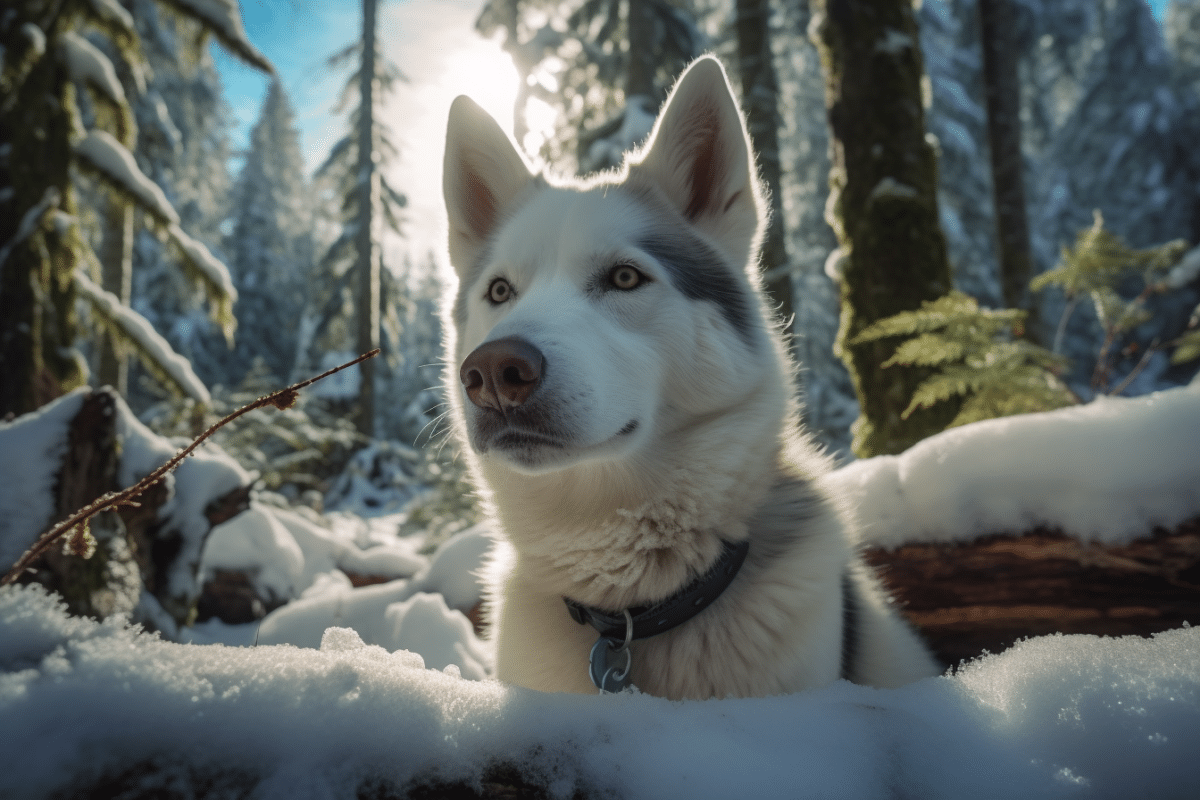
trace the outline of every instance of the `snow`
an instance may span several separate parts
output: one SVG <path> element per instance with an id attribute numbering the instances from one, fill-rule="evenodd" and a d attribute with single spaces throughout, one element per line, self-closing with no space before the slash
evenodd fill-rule
<path id="1" fill-rule="evenodd" d="M 911 199 L 917 197 L 916 189 L 891 177 L 884 177 L 873 189 L 869 196 L 869 201 L 874 201 L 880 198 L 892 198 Z"/>
<path id="2" fill-rule="evenodd" d="M 87 40 L 71 31 L 64 31 L 58 38 L 61 53 L 73 81 L 81 83 L 88 82 L 97 87 L 113 102 L 123 106 L 126 102 L 125 92 L 108 57 Z"/>
<path id="3" fill-rule="evenodd" d="M 1180 261 L 1168 274 L 1164 280 L 1164 284 L 1171 289 L 1181 289 L 1200 278 L 1200 247 L 1194 247 L 1187 252 Z"/>
<path id="4" fill-rule="evenodd" d="M 207 25 L 214 29 L 221 39 L 230 46 L 235 54 L 267 72 L 271 71 L 270 62 L 248 39 L 242 23 L 240 9 L 237 0 L 171 0 L 171 2 L 199 18 Z"/>
<path id="5" fill-rule="evenodd" d="M 621 114 L 621 125 L 611 136 L 594 141 L 589 147 L 585 166 L 589 169 L 593 169 L 608 165 L 620 164 L 625 153 L 647 137 L 651 131 L 657 115 L 657 105 L 653 98 L 643 95 L 634 95 L 629 97 Z"/>
<path id="6" fill-rule="evenodd" d="M 57 207 L 61 198 L 60 193 L 56 187 L 51 186 L 46 188 L 41 200 L 25 212 L 20 221 L 13 238 L 0 247 L 0 268 L 2 268 L 8 257 L 15 247 L 33 234 L 45 214 L 51 209 Z"/>
<path id="7" fill-rule="evenodd" d="M 190 397 L 199 403 L 208 404 L 211 400 L 208 390 L 194 372 L 189 361 L 175 352 L 167 342 L 142 315 L 125 305 L 113 294 L 99 287 L 81 269 L 74 272 L 76 287 L 82 295 L 105 316 L 110 319 L 137 342 L 138 348 L 146 353 Z"/>
<path id="8" fill-rule="evenodd" d="M 250 484 L 251 476 L 223 451 L 206 443 L 198 448 L 164 478 L 169 497 L 158 513 L 163 525 L 157 535 L 162 538 L 178 532 L 180 539 L 179 550 L 166 577 L 166 595 L 194 601 L 200 590 L 195 578 L 198 573 L 205 537 L 210 533 L 210 525 L 204 511 L 210 503 L 236 488 Z M 117 430 L 122 449 L 117 481 L 123 487 L 131 486 L 173 457 L 180 448 L 167 439 L 152 432 L 136 418 L 124 403 L 120 403 Z"/>
<path id="9" fill-rule="evenodd" d="M 452 664 L 467 678 L 483 679 L 492 660 L 488 648 L 475 635 L 463 612 L 472 608 L 482 598 L 483 588 L 479 573 L 493 542 L 486 527 L 480 524 L 449 539 L 435 553 L 428 566 L 409 579 L 351 590 L 348 583 L 330 575 L 315 581 L 300 599 L 276 610 L 263 619 L 258 634 L 259 644 L 286 644 L 310 648 L 318 647 L 327 628 L 350 627 L 368 643 L 392 652 L 407 649 L 418 650 L 429 664 L 440 669 Z"/>
<path id="10" fill-rule="evenodd" d="M 140 171 L 132 154 L 106 131 L 93 130 L 75 146 L 75 152 L 120 187 L 134 197 L 149 211 L 170 224 L 179 225 L 179 216 L 159 186 Z"/>
<path id="11" fill-rule="evenodd" d="M 119 624 L 69 617 L 38 588 L 9 588 L 0 591 L 0 750 L 23 754 L 0 772 L 0 796 L 82 795 L 105 778 L 123 774 L 144 791 L 171 781 L 177 790 L 209 781 L 260 798 L 351 797 L 372 785 L 399 796 L 412 781 L 479 781 L 487 764 L 516 764 L 526 780 L 563 799 L 579 792 L 628 798 L 1012 798 L 1188 797 L 1200 792 L 1194 756 L 1200 746 L 1200 631 L 1184 629 L 1146 639 L 1057 636 L 1028 641 L 946 676 L 887 691 L 839 682 L 820 690 L 773 698 L 672 702 L 632 692 L 600 696 L 544 694 L 425 668 L 430 659 L 369 645 L 352 631 L 334 628 L 323 635 L 319 650 L 276 646 L 238 648 L 171 644 Z"/>
<path id="12" fill-rule="evenodd" d="M 210 282 L 219 287 L 222 293 L 229 297 L 231 303 L 236 302 L 238 296 L 228 269 L 225 264 L 215 257 L 203 243 L 192 238 L 181 229 L 178 224 L 171 224 L 168 228 L 168 233 L 192 265 L 203 273 Z"/>
<path id="13" fill-rule="evenodd" d="M 132 16 L 115 0 L 90 0 L 90 4 L 99 16 L 106 21 L 111 22 L 128 31 L 134 31 L 134 22 Z"/>
<path id="14" fill-rule="evenodd" d="M 44 31 L 37 25 L 30 22 L 22 24 L 21 31 L 28 42 L 35 58 L 42 56 L 45 52 L 46 46 L 46 39 Z"/>
<path id="15" fill-rule="evenodd" d="M 906 49 L 912 48 L 914 43 L 911 37 L 901 31 L 893 29 L 888 29 L 885 33 L 884 38 L 877 42 L 875 48 L 877 52 L 881 52 L 891 56 L 894 56 Z"/>
<path id="16" fill-rule="evenodd" d="M 303 571 L 304 555 L 289 531 L 265 509 L 253 506 L 232 519 L 213 528 L 206 540 L 202 557 L 203 571 L 200 583 L 205 583 L 211 570 L 246 570 L 252 574 L 256 587 L 275 598 L 288 598 L 294 596 Z"/>
<path id="17" fill-rule="evenodd" d="M 1136 398 L 1099 398 L 1086 405 L 985 421 L 945 431 L 918 443 L 901 455 L 877 457 L 848 465 L 829 475 L 829 485 L 856 509 L 865 544 L 893 546 L 912 541 L 960 541 L 991 533 L 1021 533 L 1037 526 L 1057 527 L 1078 538 L 1116 544 L 1147 535 L 1156 525 L 1170 529 L 1200 512 L 1200 380 L 1189 385 Z"/>
<path id="18" fill-rule="evenodd" d="M 413 447 L 394 441 L 374 441 L 355 453 L 326 495 L 326 506 L 366 517 L 370 517 L 400 511 L 424 488 L 417 484 L 415 474 L 422 457 L 421 453 Z"/>
<path id="19" fill-rule="evenodd" d="M 88 389 L 80 388 L 44 406 L 33 413 L 21 416 L 9 423 L 0 422 L 0 454 L 7 456 L 0 459 L 0 574 L 7 571 L 36 540 L 52 521 L 57 476 L 67 448 L 67 432 L 69 424 L 79 411 Z"/>
<path id="20" fill-rule="evenodd" d="M 368 543 L 364 549 L 352 541 L 358 532 L 345 526 L 324 527 L 291 510 L 275 508 L 253 501 L 247 511 L 213 529 L 205 542 L 201 560 L 201 583 L 205 583 L 216 569 L 242 571 L 253 576 L 256 587 L 275 599 L 286 599 L 323 594 L 351 586 L 346 573 L 397 578 L 409 577 L 428 567 L 428 561 L 416 553 L 418 543 L 396 539 L 394 533 L 386 543 Z"/>

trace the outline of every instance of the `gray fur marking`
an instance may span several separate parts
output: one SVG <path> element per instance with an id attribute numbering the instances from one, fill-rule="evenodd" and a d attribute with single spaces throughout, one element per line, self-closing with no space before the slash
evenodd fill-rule
<path id="1" fill-rule="evenodd" d="M 669 271 L 673 285 L 689 299 L 712 302 L 716 305 L 729 323 L 748 345 L 753 345 L 755 325 L 755 308 L 743 287 L 734 275 L 730 274 L 731 268 L 717 251 L 687 227 L 669 228 L 664 227 L 652 232 L 639 243 L 640 247 L 663 265 Z"/>
<path id="2" fill-rule="evenodd" d="M 749 558 L 765 567 L 797 549 L 803 541 L 811 536 L 807 522 L 826 519 L 831 512 L 828 498 L 809 480 L 800 476 L 785 473 L 784 478 L 774 485 L 749 522 L 750 535 L 753 545 Z"/>

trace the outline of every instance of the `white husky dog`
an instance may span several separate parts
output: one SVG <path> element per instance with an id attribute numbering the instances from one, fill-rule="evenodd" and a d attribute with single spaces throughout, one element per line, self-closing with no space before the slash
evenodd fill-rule
<path id="1" fill-rule="evenodd" d="M 799 430 L 788 357 L 761 292 L 757 253 L 767 214 L 743 119 L 719 61 L 706 56 L 689 67 L 672 92 L 646 145 L 617 172 L 583 182 L 552 182 L 534 174 L 496 122 L 465 96 L 450 111 L 444 167 L 450 257 L 460 282 L 450 317 L 448 381 L 455 431 L 467 444 L 475 480 L 505 536 L 493 563 L 490 608 L 498 679 L 538 690 L 587 692 L 633 685 L 648 693 L 676 699 L 769 695 L 822 686 L 840 678 L 889 687 L 940 672 L 924 645 L 894 611 L 852 549 L 846 512 L 822 485 L 828 462 Z"/>

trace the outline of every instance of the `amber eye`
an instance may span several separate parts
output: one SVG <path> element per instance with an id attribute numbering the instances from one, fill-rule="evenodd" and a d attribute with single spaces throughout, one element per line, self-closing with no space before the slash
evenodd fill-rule
<path id="1" fill-rule="evenodd" d="M 497 305 L 507 302 L 511 297 L 513 293 L 511 285 L 504 278 L 495 278 L 489 286 L 487 293 L 487 297 L 490 302 Z"/>
<path id="2" fill-rule="evenodd" d="M 632 266 L 625 264 L 616 266 L 612 269 L 609 275 L 609 279 L 612 286 L 619 290 L 627 291 L 636 288 L 644 282 L 645 278 L 642 273 Z"/>

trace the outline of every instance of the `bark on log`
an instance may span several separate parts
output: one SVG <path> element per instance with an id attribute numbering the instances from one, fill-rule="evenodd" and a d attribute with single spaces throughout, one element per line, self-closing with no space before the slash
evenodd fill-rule
<path id="1" fill-rule="evenodd" d="M 865 554 L 906 614 L 946 664 L 1004 650 L 1021 638 L 1062 632 L 1115 636 L 1135 634 L 1143 636 L 1200 622 L 1200 521 L 1199 517 L 1171 531 L 1155 530 L 1152 535 L 1122 546 L 1083 543 L 1060 532 L 1040 529 L 1021 536 L 995 535 L 964 544 L 911 544 L 893 550 L 871 549 Z"/>
<path id="2" fill-rule="evenodd" d="M 98 545 L 95 554 L 86 560 L 63 552 L 61 547 L 53 547 L 35 564 L 32 579 L 62 596 L 71 614 L 103 619 L 115 613 L 130 613 L 137 604 L 141 586 L 139 571 L 121 518 L 111 511 L 95 515 L 88 526 Z M 68 426 L 67 445 L 55 487 L 55 514 L 50 524 L 56 524 L 99 496 L 117 488 L 118 457 L 116 423 L 118 398 L 111 389 L 100 389 L 89 394 Z"/>

